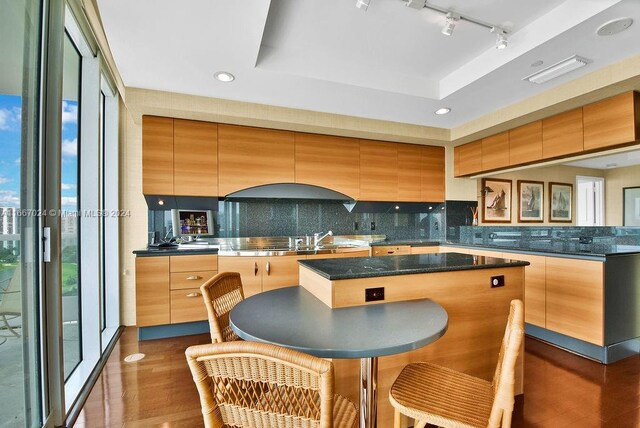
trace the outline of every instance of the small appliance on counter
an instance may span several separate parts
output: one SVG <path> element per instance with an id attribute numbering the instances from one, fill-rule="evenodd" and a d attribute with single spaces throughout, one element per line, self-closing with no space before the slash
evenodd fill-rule
<path id="1" fill-rule="evenodd" d="M 172 209 L 172 223 L 174 236 L 183 236 L 209 235 L 215 233 L 214 219 L 211 210 L 199 210 L 177 209 Z"/>

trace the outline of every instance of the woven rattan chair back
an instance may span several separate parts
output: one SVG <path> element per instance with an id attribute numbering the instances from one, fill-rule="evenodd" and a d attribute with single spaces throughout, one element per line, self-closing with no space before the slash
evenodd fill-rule
<path id="1" fill-rule="evenodd" d="M 200 288 L 208 314 L 212 343 L 239 340 L 238 336 L 234 333 L 230 326 L 229 319 L 229 314 L 235 305 L 244 299 L 241 278 L 239 273 L 233 272 L 222 272 L 205 282 Z"/>
<path id="2" fill-rule="evenodd" d="M 260 428 L 332 428 L 334 375 L 332 363 L 323 359 L 271 344 L 238 341 L 188 347 L 186 357 L 199 393 L 204 421 L 207 428 L 224 426 Z"/>
<path id="3" fill-rule="evenodd" d="M 524 334 L 524 310 L 522 300 L 512 300 L 508 320 L 499 355 L 498 363 L 496 369 L 493 380 L 494 399 L 488 425 L 489 428 L 507 427 L 511 427 L 511 419 L 514 405 L 515 381 L 515 368 L 519 352 L 521 347 Z"/>

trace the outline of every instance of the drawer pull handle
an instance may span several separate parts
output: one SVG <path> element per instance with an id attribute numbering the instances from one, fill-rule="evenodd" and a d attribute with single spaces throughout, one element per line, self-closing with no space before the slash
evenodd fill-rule
<path id="1" fill-rule="evenodd" d="M 185 279 L 189 280 L 197 280 L 202 279 L 202 277 L 197 275 L 193 275 L 195 276 L 190 276 Z"/>
<path id="2" fill-rule="evenodd" d="M 201 295 L 201 293 L 197 292 L 191 292 L 193 293 L 188 293 L 186 296 L 186 297 L 191 298 L 200 297 Z"/>
<path id="3" fill-rule="evenodd" d="M 270 274 L 270 262 L 267 262 L 266 267 L 266 271 L 269 276 Z"/>
<path id="4" fill-rule="evenodd" d="M 258 266 L 257 262 L 254 262 L 254 276 L 257 276 L 258 272 Z"/>
<path id="5" fill-rule="evenodd" d="M 386 253 L 390 254 L 394 254 L 394 251 L 389 251 Z"/>

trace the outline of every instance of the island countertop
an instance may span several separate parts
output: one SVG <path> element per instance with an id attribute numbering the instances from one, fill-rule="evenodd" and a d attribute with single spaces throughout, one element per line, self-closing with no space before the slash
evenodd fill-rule
<path id="1" fill-rule="evenodd" d="M 337 280 L 415 274 L 497 268 L 506 267 L 528 266 L 528 262 L 515 260 L 471 255 L 456 253 L 438 253 L 436 254 L 428 254 L 359 258 L 324 259 L 310 260 L 301 260 L 297 262 L 328 280 Z"/>

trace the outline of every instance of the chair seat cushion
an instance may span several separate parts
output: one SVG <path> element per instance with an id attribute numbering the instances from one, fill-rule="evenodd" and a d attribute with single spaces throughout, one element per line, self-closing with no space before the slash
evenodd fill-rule
<path id="1" fill-rule="evenodd" d="M 402 413 L 413 418 L 443 427 L 487 427 L 493 401 L 493 388 L 490 382 L 434 364 L 426 363 L 414 363 L 406 366 L 393 384 L 390 391 L 390 400 L 392 405 Z"/>

